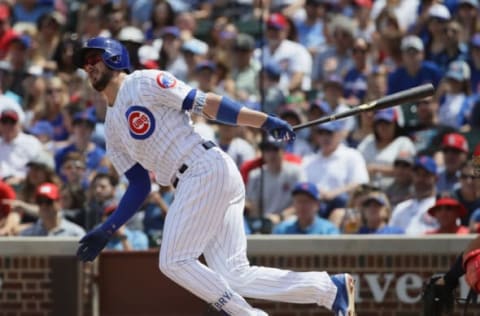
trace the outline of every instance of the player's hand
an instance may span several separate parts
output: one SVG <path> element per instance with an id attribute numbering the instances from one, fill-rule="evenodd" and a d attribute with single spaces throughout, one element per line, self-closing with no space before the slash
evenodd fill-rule
<path id="1" fill-rule="evenodd" d="M 467 283 L 475 292 L 480 293 L 480 250 L 476 249 L 464 255 L 463 261 L 465 272 L 465 279 Z"/>
<path id="2" fill-rule="evenodd" d="M 111 236 L 105 231 L 102 228 L 98 227 L 88 233 L 79 241 L 80 245 L 77 251 L 77 257 L 82 261 L 93 261 L 99 254 L 106 245 L 108 241 Z"/>
<path id="3" fill-rule="evenodd" d="M 269 133 L 273 137 L 278 140 L 288 141 L 290 142 L 295 141 L 296 135 L 292 127 L 288 123 L 281 119 L 271 115 L 270 114 L 263 124 L 261 128 Z"/>

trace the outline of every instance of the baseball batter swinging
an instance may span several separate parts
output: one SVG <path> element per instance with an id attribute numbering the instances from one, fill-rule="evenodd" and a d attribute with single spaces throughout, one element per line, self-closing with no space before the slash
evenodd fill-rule
<path id="1" fill-rule="evenodd" d="M 96 258 L 114 232 L 133 215 L 150 192 L 150 178 L 147 170 L 153 171 L 159 184 L 176 186 L 175 199 L 167 214 L 160 253 L 159 268 L 168 277 L 227 315 L 268 315 L 263 311 L 253 308 L 243 297 L 295 303 L 314 303 L 332 310 L 335 315 L 354 316 L 354 280 L 348 273 L 330 276 L 325 272 L 296 272 L 265 267 L 250 266 L 246 254 L 246 238 L 243 225 L 244 185 L 234 162 L 213 143 L 203 140 L 193 129 L 189 116 L 191 112 L 229 124 L 262 128 L 280 141 L 294 141 L 295 135 L 291 126 L 279 118 L 249 109 L 228 98 L 194 89 L 165 71 L 156 70 L 139 70 L 129 74 L 130 63 L 127 51 L 119 42 L 109 38 L 96 37 L 88 40 L 77 54 L 74 63 L 85 70 L 93 87 L 104 94 L 109 102 L 105 122 L 107 154 L 117 171 L 128 178 L 129 185 L 116 210 L 102 225 L 94 229 L 81 239 L 77 255 L 83 261 L 91 261 Z M 203 254 L 208 265 L 202 264 L 198 259 Z"/>

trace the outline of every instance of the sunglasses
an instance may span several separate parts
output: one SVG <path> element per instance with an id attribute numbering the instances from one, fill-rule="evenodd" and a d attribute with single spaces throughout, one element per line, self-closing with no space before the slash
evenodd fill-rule
<path id="1" fill-rule="evenodd" d="M 7 118 L 9 117 L 0 119 L 0 123 L 3 124 L 7 124 L 14 125 L 18 122 L 17 121 L 11 118 Z"/>
<path id="2" fill-rule="evenodd" d="M 86 67 L 87 65 L 92 66 L 96 65 L 98 63 L 103 60 L 101 56 L 102 55 L 96 54 L 94 55 L 92 55 L 85 57 L 83 67 Z"/>
<path id="3" fill-rule="evenodd" d="M 36 204 L 41 205 L 46 205 L 50 206 L 53 205 L 54 201 L 54 200 L 46 198 L 37 198 L 36 200 Z"/>

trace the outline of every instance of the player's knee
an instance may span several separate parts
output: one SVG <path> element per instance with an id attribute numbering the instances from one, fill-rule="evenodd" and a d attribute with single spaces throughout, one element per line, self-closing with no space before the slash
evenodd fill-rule
<path id="1" fill-rule="evenodd" d="M 178 272 L 184 269 L 188 266 L 188 261 L 192 261 L 190 260 L 174 260 L 166 258 L 160 258 L 159 264 L 159 268 L 162 273 L 168 277 L 172 278 L 171 277 L 178 274 Z"/>

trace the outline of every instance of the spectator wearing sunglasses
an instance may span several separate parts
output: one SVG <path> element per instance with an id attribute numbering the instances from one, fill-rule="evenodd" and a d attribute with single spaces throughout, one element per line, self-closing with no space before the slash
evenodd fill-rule
<path id="1" fill-rule="evenodd" d="M 65 219 L 63 216 L 61 201 L 60 190 L 58 186 L 52 183 L 42 183 L 37 189 L 35 196 L 35 201 L 39 208 L 39 219 L 29 227 L 20 232 L 20 236 L 62 236 L 79 237 L 84 235 L 85 233 L 84 229 L 77 225 Z"/>
<path id="2" fill-rule="evenodd" d="M 455 188 L 453 192 L 452 197 L 458 200 L 467 210 L 467 216 L 462 217 L 461 221 L 463 225 L 468 225 L 470 219 L 475 211 L 480 208 L 480 179 L 474 171 L 472 161 L 468 160 L 459 168 L 459 186 Z"/>
<path id="3" fill-rule="evenodd" d="M 428 214 L 437 219 L 439 226 L 437 229 L 427 232 L 427 234 L 469 234 L 469 228 L 459 223 L 459 220 L 467 215 L 467 209 L 457 200 L 453 198 L 449 197 L 439 197 L 434 205 L 428 210 Z"/>

